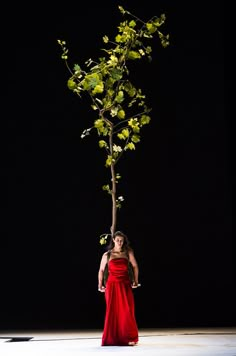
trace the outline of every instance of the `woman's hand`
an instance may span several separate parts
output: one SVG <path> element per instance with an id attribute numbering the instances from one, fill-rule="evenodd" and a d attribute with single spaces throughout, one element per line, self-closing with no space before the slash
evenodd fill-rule
<path id="1" fill-rule="evenodd" d="M 105 292 L 105 288 L 106 289 L 103 285 L 102 287 L 98 287 L 98 291 L 101 292 Z"/>
<path id="2" fill-rule="evenodd" d="M 136 288 L 142 286 L 140 285 L 142 284 L 133 282 L 132 284 L 132 288 Z"/>

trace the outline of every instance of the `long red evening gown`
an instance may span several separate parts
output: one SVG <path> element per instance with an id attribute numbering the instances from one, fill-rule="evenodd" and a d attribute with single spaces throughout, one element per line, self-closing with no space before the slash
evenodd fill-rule
<path id="1" fill-rule="evenodd" d="M 135 317 L 134 297 L 128 272 L 128 260 L 125 258 L 116 258 L 109 261 L 108 268 L 109 273 L 106 284 L 105 297 L 106 305 L 106 309 L 103 334 L 102 339 L 102 346 L 126 346 L 131 342 L 138 343 L 138 329 Z"/>

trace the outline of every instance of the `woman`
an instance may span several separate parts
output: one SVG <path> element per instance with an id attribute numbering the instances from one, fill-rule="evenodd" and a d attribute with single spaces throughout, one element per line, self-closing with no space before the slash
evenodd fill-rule
<path id="1" fill-rule="evenodd" d="M 132 249 L 129 245 L 128 237 L 120 231 L 117 231 L 112 238 L 107 252 L 104 253 L 101 259 L 98 275 L 98 290 L 105 293 L 106 309 L 104 327 L 102 339 L 102 346 L 123 346 L 128 345 L 133 346 L 138 343 L 138 329 L 135 317 L 134 295 L 132 289 L 139 286 L 138 282 L 139 268 Z M 104 279 L 104 274 L 107 263 L 108 263 L 108 275 L 105 286 Z M 132 267 L 133 275 L 133 279 L 131 282 L 129 271 L 129 263 Z"/>

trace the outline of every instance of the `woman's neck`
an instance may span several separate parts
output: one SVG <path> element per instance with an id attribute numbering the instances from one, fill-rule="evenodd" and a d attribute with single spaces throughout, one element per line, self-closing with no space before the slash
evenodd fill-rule
<path id="1" fill-rule="evenodd" d="M 119 253 L 123 252 L 122 248 L 115 248 L 115 247 L 111 250 L 115 253 Z"/>

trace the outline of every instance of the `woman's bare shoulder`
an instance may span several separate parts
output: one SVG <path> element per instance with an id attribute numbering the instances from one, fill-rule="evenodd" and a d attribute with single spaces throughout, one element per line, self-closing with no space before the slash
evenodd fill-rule
<path id="1" fill-rule="evenodd" d="M 109 257 L 111 252 L 110 251 L 109 249 L 108 251 L 104 252 L 102 256 L 102 257 L 106 258 L 104 257 Z"/>
<path id="2" fill-rule="evenodd" d="M 127 252 L 129 253 L 127 254 L 134 254 L 134 252 L 133 248 L 129 247 Z"/>

